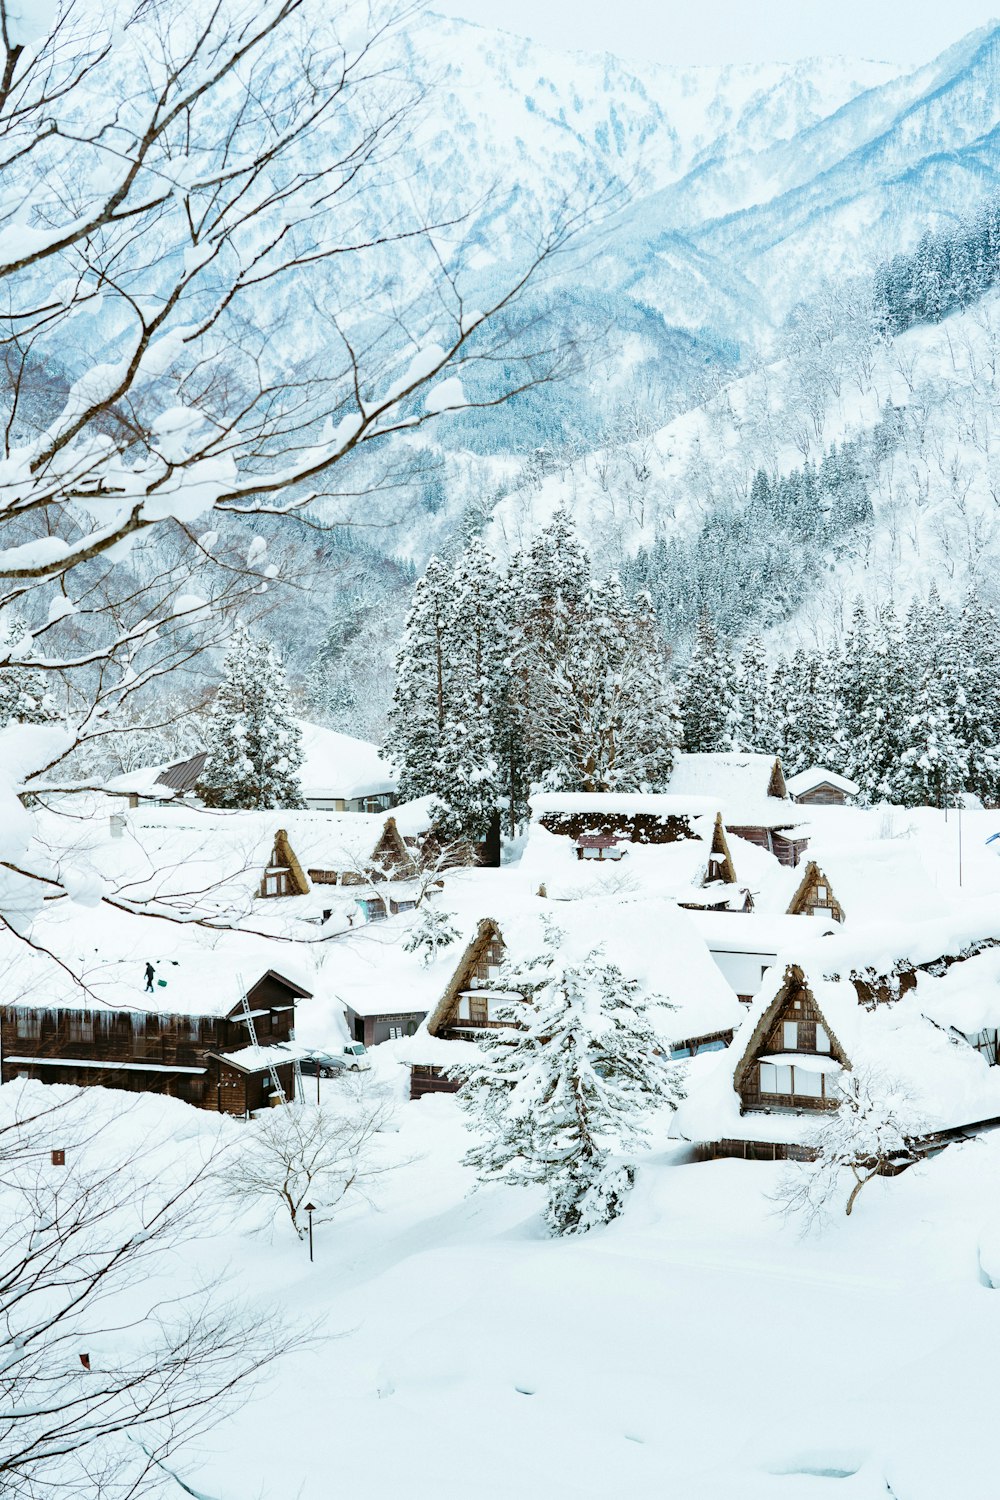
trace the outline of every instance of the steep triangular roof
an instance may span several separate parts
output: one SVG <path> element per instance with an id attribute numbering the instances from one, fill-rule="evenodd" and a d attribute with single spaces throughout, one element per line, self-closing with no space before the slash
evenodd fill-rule
<path id="1" fill-rule="evenodd" d="M 788 964 L 782 981 L 768 1003 L 761 1009 L 751 1030 L 745 1047 L 736 1065 L 733 1076 L 734 1088 L 739 1091 L 747 1074 L 763 1050 L 769 1033 L 788 1003 L 798 995 L 805 995 L 818 1014 L 829 1036 L 832 1056 L 846 1069 L 851 1069 L 851 1062 L 828 1022 L 822 1008 L 808 984 L 803 970 L 797 964 Z"/>
<path id="2" fill-rule="evenodd" d="M 704 885 L 717 880 L 730 884 L 736 884 L 737 876 L 721 813 L 716 814 Z"/>
<path id="3" fill-rule="evenodd" d="M 787 915 L 801 915 L 805 910 L 809 893 L 819 884 L 824 884 L 827 888 L 831 912 L 835 920 L 844 920 L 844 910 L 829 879 L 817 861 L 808 860 L 798 885 L 789 903 L 787 910 Z"/>
<path id="4" fill-rule="evenodd" d="M 282 827 L 276 831 L 273 852 L 273 861 L 276 866 L 287 868 L 298 893 L 302 895 L 309 894 L 310 884 L 290 843 L 287 831 Z"/>
<path id="5" fill-rule="evenodd" d="M 499 926 L 492 918 L 486 917 L 479 921 L 475 934 L 467 945 L 454 969 L 445 989 L 426 1023 L 427 1031 L 434 1036 L 453 1019 L 460 991 L 466 987 L 471 973 L 492 940 L 504 941 Z"/>

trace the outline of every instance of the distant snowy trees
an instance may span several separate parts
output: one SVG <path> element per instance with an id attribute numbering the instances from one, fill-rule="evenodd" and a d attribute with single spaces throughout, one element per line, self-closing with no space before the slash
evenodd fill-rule
<path id="1" fill-rule="evenodd" d="M 0 728 L 9 723 L 34 724 L 53 721 L 57 716 L 57 706 L 52 693 L 53 685 L 44 672 L 36 668 L 23 670 L 13 667 L 0 667 Z M 19 617 L 12 615 L 0 625 L 0 662 L 5 657 L 16 660 L 22 647 L 29 657 L 33 646 L 31 633 Z"/>
<path id="2" fill-rule="evenodd" d="M 450 565 L 435 557 L 417 586 L 397 662 L 397 681 L 386 754 L 399 769 L 402 796 L 435 795 L 443 831 L 482 839 L 495 812 L 503 807 L 512 827 L 525 815 L 528 789 L 533 782 L 564 791 L 662 790 L 669 777 L 679 731 L 666 651 L 648 598 L 628 599 L 617 576 L 593 580 L 589 558 L 565 512 L 561 511 L 505 569 L 477 538 Z"/>
<path id="3" fill-rule="evenodd" d="M 825 556 L 850 551 L 873 519 L 871 496 L 874 445 L 886 436 L 882 421 L 872 438 L 830 446 L 817 464 L 807 460 L 802 467 L 777 476 L 761 466 L 747 476 L 750 493 L 738 498 L 720 490 L 721 476 L 706 475 L 707 492 L 704 518 L 694 527 L 672 528 L 622 562 L 623 584 L 631 594 L 648 591 L 668 639 L 687 639 L 707 620 L 718 636 L 731 637 L 779 623 L 792 615 L 820 576 Z"/>
<path id="4" fill-rule="evenodd" d="M 1000 198 L 991 197 L 972 216 L 938 232 L 926 231 L 912 253 L 902 254 L 879 266 L 874 277 L 877 316 L 886 333 L 894 336 L 919 323 L 936 322 L 955 311 L 967 307 L 1000 281 Z"/>
<path id="5" fill-rule="evenodd" d="M 466 1157 L 481 1181 L 543 1186 L 547 1196 L 546 1221 L 554 1235 L 581 1233 L 618 1217 L 635 1176 L 634 1154 L 647 1143 L 651 1115 L 660 1107 L 676 1105 L 684 1094 L 679 1070 L 668 1063 L 648 1015 L 652 1002 L 597 948 L 581 964 L 568 961 L 561 952 L 561 932 L 552 925 L 543 950 L 531 961 L 503 964 L 495 988 L 526 997 L 494 1003 L 493 1014 L 509 1024 L 486 1032 L 481 1040 L 482 1059 L 462 1071 L 465 1081 L 458 1097 L 476 1139 Z"/>
<path id="6" fill-rule="evenodd" d="M 780 754 L 787 774 L 819 764 L 856 780 L 866 802 L 889 801 L 907 805 L 953 806 L 966 791 L 992 804 L 1000 801 L 1000 623 L 994 610 L 971 591 L 960 607 L 945 605 L 933 586 L 925 600 L 914 599 L 902 624 L 888 605 L 872 612 L 858 600 L 842 645 L 797 650 L 768 666 L 762 642 L 754 636 L 742 647 L 720 643 L 708 621 L 701 622 L 681 692 L 685 747 L 692 750 L 740 750 Z"/>
<path id="7" fill-rule="evenodd" d="M 211 708 L 206 739 L 208 758 L 197 790 L 208 807 L 239 809 L 302 808 L 304 804 L 297 774 L 303 758 L 301 732 L 291 713 L 282 664 L 269 642 L 238 626 L 233 635 L 223 668 L 223 680 Z"/>
<path id="8" fill-rule="evenodd" d="M 61 734 L 5 733 L 11 753 L 0 767 L 0 856 L 21 908 L 46 891 L 12 810 L 40 774 L 48 787 L 76 782 L 83 755 L 108 734 L 151 731 L 159 724 L 158 686 L 224 637 L 237 609 L 245 619 L 276 584 L 292 590 L 297 549 L 315 572 L 314 547 L 281 548 L 278 536 L 305 537 L 322 503 L 321 529 L 351 528 L 361 496 L 368 522 L 384 492 L 403 493 L 414 450 L 399 443 L 472 409 L 478 418 L 548 382 L 571 362 L 571 347 L 531 299 L 536 273 L 562 251 L 587 218 L 587 206 L 568 192 L 545 223 L 518 222 L 517 194 L 477 204 L 451 181 L 443 203 L 428 176 L 400 193 L 420 146 L 428 87 L 413 75 L 406 4 L 261 0 L 253 6 L 110 2 L 2 6 L 0 117 L 0 334 L 5 485 L 0 502 L 0 609 L 20 611 L 27 627 L 16 643 L 0 639 L 0 671 L 13 687 L 11 721 L 24 723 L 41 674 L 62 715 Z M 263 778 L 255 755 L 242 805 L 293 805 L 294 747 L 284 739 Z M 486 287 L 473 254 L 486 221 L 508 244 L 507 268 Z M 220 737 L 206 787 L 217 802 L 232 765 Z"/>

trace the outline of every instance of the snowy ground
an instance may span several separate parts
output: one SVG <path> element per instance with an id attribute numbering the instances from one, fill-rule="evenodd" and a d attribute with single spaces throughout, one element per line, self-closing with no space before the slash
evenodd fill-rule
<path id="1" fill-rule="evenodd" d="M 221 1207 L 208 1234 L 164 1267 L 179 1291 L 227 1267 L 239 1291 L 320 1341 L 289 1355 L 197 1449 L 177 1455 L 176 1469 L 200 1500 L 298 1500 L 480 1497 L 529 1500 L 621 1496 L 634 1500 L 996 1500 L 1000 1487 L 990 1443 L 1000 1359 L 1000 1280 L 1000 1131 L 864 1190 L 854 1213 L 805 1238 L 778 1212 L 773 1195 L 787 1166 L 740 1162 L 692 1163 L 688 1148 L 668 1143 L 665 1117 L 620 1221 L 577 1240 L 552 1241 L 543 1230 L 540 1198 L 530 1190 L 477 1190 L 461 1159 L 466 1143 L 464 1119 L 452 1096 L 408 1100 L 408 1075 L 389 1043 L 373 1052 L 373 1082 L 391 1091 L 398 1109 L 380 1148 L 399 1168 L 378 1180 L 374 1204 L 360 1200 L 316 1234 L 316 1261 L 283 1223 L 262 1237 Z M 929 810 L 806 809 L 817 857 L 824 845 L 899 837 L 912 847 L 949 903 L 1000 892 L 1000 861 L 984 845 L 1000 816 L 980 811 L 962 815 L 962 887 L 958 883 L 958 819 Z M 91 1149 L 124 1164 L 141 1136 L 155 1143 L 158 1171 L 180 1171 L 221 1133 L 238 1137 L 244 1126 L 172 1101 L 91 1090 L 86 1103 L 109 1122 Z M 336 1045 L 344 1028 L 339 1005 L 318 995 L 298 1008 L 297 1035 L 311 1045 Z M 486 913 L 502 889 L 534 888 L 539 874 L 527 863 L 453 878 L 476 886 Z M 335 1101 L 343 1082 L 322 1082 L 324 1097 Z M 18 1085 L 0 1089 L 1 1119 Z M 326 964 L 332 984 L 338 973 L 336 945 Z M 127 1105 L 126 1125 L 110 1117 Z M 95 1358 L 115 1350 L 94 1342 Z"/>
<path id="2" fill-rule="evenodd" d="M 460 1161 L 465 1129 L 454 1099 L 441 1096 L 402 1106 L 387 1149 L 407 1164 L 381 1182 L 378 1207 L 359 1206 L 317 1235 L 315 1265 L 289 1231 L 250 1237 L 221 1216 L 219 1237 L 193 1249 L 183 1272 L 192 1279 L 227 1262 L 245 1291 L 310 1330 L 322 1324 L 330 1340 L 287 1360 L 179 1471 L 205 1500 L 246 1500 L 253 1496 L 325 1500 L 333 1493 L 382 1500 L 402 1494 L 424 1497 L 677 1497 L 686 1500 L 883 1500 L 995 1499 L 999 1487 L 990 1443 L 1000 1331 L 1000 1296 L 988 1286 L 988 1272 L 1000 1282 L 1000 1226 L 993 1188 L 1000 1165 L 1000 1137 L 955 1149 L 898 1179 L 869 1186 L 851 1217 L 806 1240 L 782 1221 L 769 1198 L 784 1167 L 730 1162 L 693 1164 L 662 1142 L 644 1167 L 622 1220 L 575 1242 L 546 1239 L 532 1192 L 492 1188 L 475 1193 Z M 145 1098 L 138 1103 L 147 1129 L 165 1137 L 164 1152 L 191 1150 L 191 1129 L 217 1132 L 219 1121 L 172 1102 Z M 100 1149 L 128 1154 L 128 1139 L 109 1129 Z M 380 1058 L 383 1077 L 397 1068 Z"/>

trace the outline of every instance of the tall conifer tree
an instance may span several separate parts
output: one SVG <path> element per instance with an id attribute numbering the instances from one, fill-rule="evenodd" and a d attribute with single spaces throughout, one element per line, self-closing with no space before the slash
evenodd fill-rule
<path id="1" fill-rule="evenodd" d="M 207 740 L 208 758 L 197 790 L 208 807 L 237 809 L 300 808 L 304 806 L 298 771 L 303 759 L 300 729 L 291 714 L 284 672 L 280 658 L 267 641 L 252 636 L 244 627 L 235 629 L 223 667 L 223 681 L 213 702 Z"/>

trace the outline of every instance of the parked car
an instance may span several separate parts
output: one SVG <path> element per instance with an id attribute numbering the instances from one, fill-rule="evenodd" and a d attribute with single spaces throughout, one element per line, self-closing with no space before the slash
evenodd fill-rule
<path id="1" fill-rule="evenodd" d="M 319 1076 L 325 1078 L 331 1078 L 346 1070 L 357 1072 L 369 1070 L 371 1066 L 370 1059 L 363 1044 L 355 1042 L 346 1044 L 340 1053 L 329 1053 L 311 1049 L 300 1058 L 301 1073 L 306 1076 Z"/>

